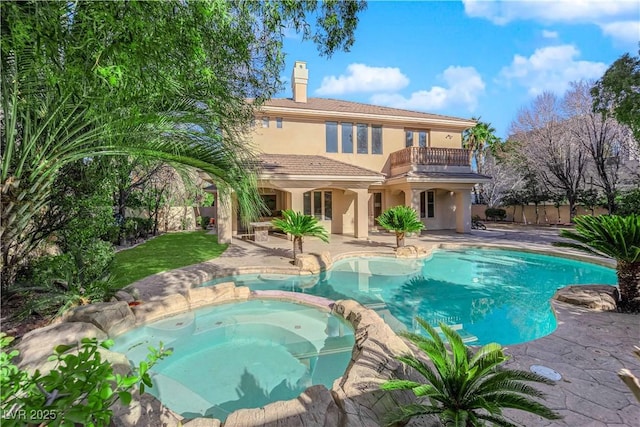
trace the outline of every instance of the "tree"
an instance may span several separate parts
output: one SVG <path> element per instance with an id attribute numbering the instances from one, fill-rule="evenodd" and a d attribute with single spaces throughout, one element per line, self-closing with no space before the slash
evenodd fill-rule
<path id="1" fill-rule="evenodd" d="M 567 125 L 575 139 L 581 144 L 590 157 L 589 168 L 594 169 L 593 178 L 591 182 L 602 190 L 607 200 L 607 206 L 610 214 L 615 213 L 615 199 L 618 189 L 618 184 L 621 177 L 620 172 L 625 160 L 628 159 L 629 153 L 627 131 L 626 127 L 619 124 L 614 118 L 594 112 L 591 107 L 593 102 L 590 91 L 593 86 L 590 82 L 580 81 L 571 83 L 571 88 L 565 95 L 564 99 L 565 109 L 570 116 Z"/>
<path id="2" fill-rule="evenodd" d="M 580 216 L 575 219 L 576 226 L 575 230 L 561 230 L 560 236 L 575 241 L 573 242 L 553 242 L 554 246 L 571 248 L 592 254 L 612 258 L 617 261 L 616 269 L 622 310 L 632 310 L 640 308 L 640 214 L 635 213 L 628 216 L 606 215 L 594 216 Z"/>
<path id="3" fill-rule="evenodd" d="M 594 111 L 601 113 L 606 118 L 612 116 L 619 122 L 629 126 L 639 147 L 640 147 L 640 89 L 640 52 L 635 58 L 626 53 L 613 63 L 591 89 L 593 100 L 592 106 Z"/>
<path id="4" fill-rule="evenodd" d="M 552 93 L 546 92 L 536 98 L 528 108 L 523 108 L 518 114 L 516 119 L 511 126 L 511 139 L 518 141 L 518 156 L 521 161 L 526 162 L 528 171 L 535 171 L 539 176 L 540 180 L 550 193 L 563 193 L 569 205 L 571 219 L 575 214 L 575 209 L 579 192 L 582 188 L 589 157 L 582 144 L 577 141 L 574 135 L 569 132 L 567 126 L 567 116 L 559 99 Z"/>
<path id="5" fill-rule="evenodd" d="M 53 231 L 33 232 L 35 219 L 39 213 L 53 209 L 50 189 L 55 178 L 67 164 L 104 155 L 138 155 L 173 163 L 182 163 L 209 173 L 222 191 L 235 191 L 243 220 L 257 216 L 262 206 L 256 183 L 257 161 L 245 138 L 254 121 L 254 113 L 261 103 L 279 90 L 284 59 L 282 44 L 287 25 L 315 42 L 322 54 L 329 56 L 338 49 L 348 50 L 353 43 L 358 13 L 365 8 L 365 2 L 231 2 L 220 0 L 189 2 L 174 0 L 159 2 L 0 2 L 0 48 L 2 55 L 2 168 L 0 186 L 2 193 L 1 241 L 2 253 L 2 287 L 12 282 L 18 267 Z M 308 24 L 315 17 L 315 26 Z"/>
<path id="6" fill-rule="evenodd" d="M 376 219 L 379 225 L 386 229 L 386 230 L 395 232 L 396 238 L 396 244 L 397 248 L 404 246 L 404 240 L 406 233 L 417 232 L 422 230 L 425 228 L 423 223 L 419 220 L 417 212 L 413 209 L 403 205 L 399 205 L 386 210 Z"/>
<path id="7" fill-rule="evenodd" d="M 503 352 L 499 344 L 494 343 L 483 346 L 474 354 L 465 346 L 460 336 L 448 326 L 441 323 L 440 328 L 450 347 L 446 347 L 438 332 L 423 319 L 417 318 L 418 323 L 428 332 L 429 338 L 413 333 L 404 333 L 403 336 L 413 342 L 432 362 L 433 368 L 414 355 L 408 354 L 396 358 L 401 362 L 414 369 L 425 379 L 426 383 L 407 380 L 390 380 L 382 384 L 382 390 L 412 390 L 416 397 L 428 399 L 428 404 L 416 403 L 403 406 L 389 414 L 386 421 L 390 425 L 407 421 L 416 416 L 433 414 L 438 416 L 444 425 L 466 427 L 480 426 L 487 422 L 502 426 L 516 426 L 503 416 L 502 410 L 507 408 L 525 411 L 552 420 L 561 418 L 557 413 L 531 398 L 543 398 L 544 394 L 525 382 L 552 384 L 550 380 L 531 372 L 505 369 L 499 366 L 509 359 Z"/>
<path id="8" fill-rule="evenodd" d="M 493 153 L 501 142 L 500 138 L 495 135 L 496 130 L 492 127 L 490 123 L 480 121 L 480 118 L 472 118 L 472 120 L 476 120 L 477 124 L 473 127 L 465 130 L 463 133 L 463 148 L 470 150 L 470 156 L 474 161 L 476 168 L 477 173 L 483 173 L 484 157 L 485 153 L 488 149 Z"/>
<path id="9" fill-rule="evenodd" d="M 303 250 L 303 238 L 306 236 L 316 237 L 325 242 L 329 241 L 327 230 L 321 225 L 315 217 L 290 210 L 282 210 L 282 218 L 277 218 L 272 220 L 273 226 L 279 228 L 284 232 L 293 236 L 293 258 L 295 261 L 296 255 L 296 246 L 302 254 Z"/>

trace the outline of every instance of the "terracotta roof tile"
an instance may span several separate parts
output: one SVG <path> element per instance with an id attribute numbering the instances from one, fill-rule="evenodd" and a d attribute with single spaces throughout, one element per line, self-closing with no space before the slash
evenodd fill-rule
<path id="1" fill-rule="evenodd" d="M 290 98 L 273 98 L 264 103 L 265 108 L 271 107 L 294 108 L 304 110 L 310 110 L 340 112 L 379 115 L 385 115 L 399 117 L 405 117 L 429 119 L 470 121 L 469 120 L 455 117 L 414 111 L 394 108 L 341 100 L 325 98 L 308 98 L 306 103 L 295 102 Z"/>
<path id="2" fill-rule="evenodd" d="M 380 173 L 364 168 L 324 157 L 316 155 L 305 155 L 263 154 L 260 157 L 262 169 L 262 173 L 266 175 L 306 175 L 367 177 L 384 179 L 384 175 Z"/>

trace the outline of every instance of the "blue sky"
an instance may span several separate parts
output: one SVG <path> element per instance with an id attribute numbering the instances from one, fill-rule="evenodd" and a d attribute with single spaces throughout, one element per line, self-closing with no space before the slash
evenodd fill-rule
<path id="1" fill-rule="evenodd" d="M 290 73 L 296 60 L 306 61 L 309 72 L 309 96 L 342 99 L 467 118 L 474 116 L 491 123 L 501 137 L 507 136 L 510 124 L 519 109 L 529 104 L 535 96 L 547 90 L 562 95 L 570 82 L 582 79 L 598 79 L 613 62 L 625 52 L 637 55 L 640 38 L 640 0 L 566 0 L 510 1 L 465 0 L 461 1 L 370 1 L 367 10 L 360 15 L 355 44 L 349 53 L 339 52 L 328 59 L 319 56 L 314 45 L 293 34 L 285 40 L 286 64 L 285 76 L 286 87 L 277 97 L 290 97 Z"/>

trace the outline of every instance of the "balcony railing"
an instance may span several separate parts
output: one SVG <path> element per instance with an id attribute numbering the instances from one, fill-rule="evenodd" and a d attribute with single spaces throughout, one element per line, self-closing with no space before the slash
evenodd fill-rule
<path id="1" fill-rule="evenodd" d="M 407 147 L 407 148 L 394 152 L 390 154 L 390 161 L 391 167 L 406 165 L 433 165 L 456 166 L 470 166 L 470 152 L 466 149 L 443 148 L 423 147 Z"/>

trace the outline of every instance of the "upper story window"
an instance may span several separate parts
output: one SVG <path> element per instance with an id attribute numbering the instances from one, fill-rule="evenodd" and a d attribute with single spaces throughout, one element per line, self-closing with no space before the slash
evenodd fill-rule
<path id="1" fill-rule="evenodd" d="M 276 120 L 276 127 L 278 128 L 282 128 L 283 126 L 283 119 L 281 117 L 277 117 Z"/>
<path id="2" fill-rule="evenodd" d="M 353 123 L 341 123 L 341 127 L 342 151 L 344 153 L 353 153 Z"/>
<path id="3" fill-rule="evenodd" d="M 264 128 L 268 128 L 269 126 L 269 117 L 262 117 L 262 127 Z"/>
<path id="4" fill-rule="evenodd" d="M 406 129 L 405 132 L 406 138 L 406 142 L 405 147 L 412 147 L 417 141 L 417 146 L 422 147 L 429 147 L 429 134 L 428 130 L 420 130 Z"/>
<path id="5" fill-rule="evenodd" d="M 413 131 L 406 131 L 406 140 L 405 147 L 412 147 L 413 145 Z"/>
<path id="6" fill-rule="evenodd" d="M 382 125 L 372 125 L 372 154 L 383 154 L 382 133 Z"/>
<path id="7" fill-rule="evenodd" d="M 368 146 L 368 125 L 359 123 L 357 126 L 357 154 L 368 154 L 369 151 Z"/>
<path id="8" fill-rule="evenodd" d="M 419 133 L 418 131 L 419 139 L 418 137 L 419 143 L 419 147 L 427 147 L 428 145 L 428 135 L 426 131 L 420 131 Z"/>
<path id="9" fill-rule="evenodd" d="M 337 122 L 326 122 L 326 153 L 338 153 L 338 126 Z"/>

